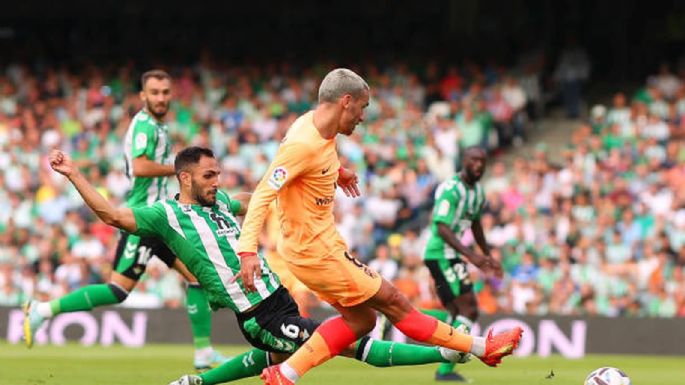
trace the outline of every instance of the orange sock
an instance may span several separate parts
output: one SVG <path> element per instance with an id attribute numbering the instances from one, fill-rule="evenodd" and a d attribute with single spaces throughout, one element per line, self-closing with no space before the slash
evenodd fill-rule
<path id="1" fill-rule="evenodd" d="M 436 329 L 431 336 L 425 342 L 429 344 L 443 346 L 455 350 L 465 352 L 471 352 L 473 341 L 473 337 L 469 335 L 460 333 L 453 327 L 445 323 L 438 321 Z"/>
<path id="2" fill-rule="evenodd" d="M 284 362 L 286 363 L 297 372 L 298 376 L 304 375 L 307 371 L 316 366 L 317 366 L 331 358 L 330 352 L 326 343 L 322 336 L 318 332 L 314 332 L 310 338 L 290 357 Z"/>
<path id="3" fill-rule="evenodd" d="M 404 318 L 395 324 L 400 331 L 409 337 L 421 342 L 424 342 L 429 344 L 443 346 L 455 350 L 466 352 L 470 352 L 473 341 L 473 337 L 458 332 L 451 326 L 436 319 L 426 315 L 412 308 L 412 311 Z"/>
<path id="4" fill-rule="evenodd" d="M 284 362 L 289 366 L 300 376 L 304 375 L 310 369 L 323 363 L 341 352 L 349 345 L 356 341 L 357 337 L 341 317 L 336 317 L 321 324 L 307 341 L 289 358 Z"/>

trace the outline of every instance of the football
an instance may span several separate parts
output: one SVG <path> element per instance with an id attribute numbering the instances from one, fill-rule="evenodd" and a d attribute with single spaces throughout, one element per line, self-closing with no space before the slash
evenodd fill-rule
<path id="1" fill-rule="evenodd" d="M 584 385 L 631 385 L 631 380 L 624 372 L 619 369 L 611 367 L 603 367 L 592 371 L 585 380 Z"/>

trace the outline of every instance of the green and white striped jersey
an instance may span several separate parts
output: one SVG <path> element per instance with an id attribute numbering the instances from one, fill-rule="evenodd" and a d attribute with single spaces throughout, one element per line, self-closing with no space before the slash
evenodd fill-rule
<path id="1" fill-rule="evenodd" d="M 451 179 L 441 183 L 436 190 L 431 227 L 431 233 L 424 255 L 424 260 L 452 259 L 457 258 L 456 250 L 446 243 L 438 233 L 438 223 L 443 223 L 449 226 L 459 239 L 465 230 L 471 227 L 472 221 L 479 219 L 485 202 L 485 193 L 481 185 L 477 182 L 472 188 L 463 182 L 458 174 Z"/>
<path id="2" fill-rule="evenodd" d="M 260 256 L 262 267 L 261 276 L 255 280 L 256 292 L 246 293 L 242 281 L 230 282 L 240 269 L 240 262 L 236 252 L 240 231 L 240 226 L 233 213 L 239 209 L 238 201 L 232 202 L 226 193 L 218 190 L 216 204 L 211 207 L 183 204 L 174 199 L 159 201 L 150 206 L 132 209 L 137 225 L 136 235 L 161 239 L 181 260 L 196 277 L 208 295 L 210 306 L 214 309 L 229 308 L 237 312 L 242 312 L 261 302 L 272 294 L 280 285 L 279 279 L 270 269 L 266 261 Z"/>
<path id="3" fill-rule="evenodd" d="M 133 177 L 133 159 L 145 155 L 151 160 L 161 164 L 168 164 L 171 146 L 168 137 L 168 124 L 158 122 L 143 109 L 135 115 L 130 124 L 124 139 L 124 152 L 126 164 L 126 174 L 131 182 L 131 186 L 127 196 L 127 207 L 133 207 L 148 206 L 161 199 L 167 199 L 167 177 Z"/>

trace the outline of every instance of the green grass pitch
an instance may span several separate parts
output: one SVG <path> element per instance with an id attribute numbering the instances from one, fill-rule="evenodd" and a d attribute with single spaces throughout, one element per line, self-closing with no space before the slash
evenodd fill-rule
<path id="1" fill-rule="evenodd" d="M 37 346 L 30 350 L 21 345 L 10 345 L 0 342 L 0 385 L 166 385 L 191 369 L 192 351 L 191 345 L 151 345 L 138 349 L 117 346 L 109 347 L 84 347 L 76 345 L 56 346 Z M 683 384 L 685 380 L 684 357 L 630 356 L 605 356 L 596 355 L 577 360 L 569 360 L 556 356 L 548 358 L 508 358 L 498 369 L 488 368 L 476 360 L 461 367 L 462 373 L 473 380 L 473 385 L 582 385 L 585 376 L 596 368 L 604 366 L 616 366 L 628 373 L 634 385 L 668 385 Z M 327 385 L 434 384 L 433 375 L 436 365 L 408 367 L 376 368 L 345 358 L 337 358 L 311 371 L 298 385 Z M 245 350 L 247 346 L 221 346 L 220 350 L 226 354 L 235 354 Z M 234 384 L 262 384 L 257 377 L 240 381 Z M 546 378 L 552 369 L 554 373 L 553 378 Z"/>

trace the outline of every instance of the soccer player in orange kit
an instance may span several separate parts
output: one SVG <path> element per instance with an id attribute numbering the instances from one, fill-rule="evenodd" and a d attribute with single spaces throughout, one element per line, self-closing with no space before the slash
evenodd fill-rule
<path id="1" fill-rule="evenodd" d="M 347 196 L 360 196 L 357 175 L 341 167 L 336 150 L 336 135 L 351 135 L 357 124 L 364 120 L 364 110 L 369 104 L 369 86 L 360 76 L 348 69 L 339 68 L 327 73 L 319 88 L 319 103 L 315 110 L 305 113 L 292 124 L 267 172 L 253 193 L 238 246 L 238 253 L 241 258 L 241 272 L 233 278 L 240 279 L 247 290 L 255 290 L 254 278 L 261 268 L 257 255 L 258 241 L 270 203 L 276 199 L 281 230 L 278 249 L 288 268 L 299 280 L 338 310 L 341 315 L 325 321 L 304 345 L 282 364 L 264 369 L 262 376 L 266 384 L 281 385 L 294 383 L 310 369 L 326 361 L 372 330 L 375 324 L 377 310 L 384 314 L 401 332 L 417 341 L 472 353 L 488 366 L 496 366 L 504 356 L 511 354 L 520 340 L 523 330 L 518 328 L 485 338 L 461 334 L 449 325 L 421 313 L 391 284 L 374 271 L 349 254 L 346 244 L 334 226 L 333 205 L 336 186 L 341 187 Z M 493 261 L 488 270 L 501 274 L 501 267 Z"/>

